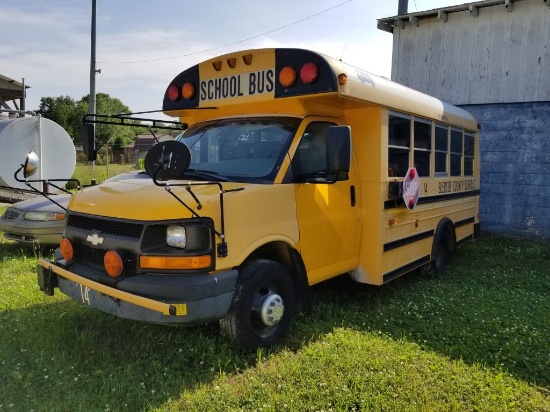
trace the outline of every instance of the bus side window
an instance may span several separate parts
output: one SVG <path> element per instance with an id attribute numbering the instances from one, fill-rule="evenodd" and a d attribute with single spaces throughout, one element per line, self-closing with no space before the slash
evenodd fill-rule
<path id="1" fill-rule="evenodd" d="M 474 167 L 473 162 L 474 164 L 474 143 L 475 139 L 474 135 L 469 133 L 465 133 L 464 138 L 464 176 L 472 176 Z"/>
<path id="2" fill-rule="evenodd" d="M 448 176 L 447 159 L 449 141 L 449 128 L 444 125 L 435 123 L 435 176 Z"/>
<path id="3" fill-rule="evenodd" d="M 411 125 L 410 116 L 390 112 L 388 124 L 388 177 L 404 177 L 409 167 L 410 139 Z"/>
<path id="4" fill-rule="evenodd" d="M 461 168 L 463 149 L 463 134 L 462 130 L 456 129 L 451 129 L 450 159 L 450 166 L 451 176 L 461 176 Z"/>
<path id="5" fill-rule="evenodd" d="M 431 142 L 431 133 L 432 129 L 431 122 L 420 118 L 415 118 L 414 123 L 414 165 L 417 170 L 419 176 L 425 177 L 430 175 Z"/>
<path id="6" fill-rule="evenodd" d="M 312 122 L 307 127 L 301 139 L 297 149 L 296 154 L 293 160 L 292 169 L 295 178 L 305 174 L 310 174 L 322 171 L 326 171 L 328 166 L 327 161 L 327 138 L 328 134 L 327 129 L 335 124 L 324 122 Z"/>

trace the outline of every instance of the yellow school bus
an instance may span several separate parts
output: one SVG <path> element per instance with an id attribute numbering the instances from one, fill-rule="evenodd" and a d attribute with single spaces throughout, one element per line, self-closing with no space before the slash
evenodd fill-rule
<path id="1" fill-rule="evenodd" d="M 178 74 L 166 88 L 162 111 L 184 123 L 187 128 L 176 140 L 157 144 L 145 158 L 146 175 L 92 187 L 73 195 L 68 209 L 67 226 L 55 259 L 39 261 L 38 284 L 49 295 L 56 289 L 87 305 L 124 318 L 160 323 L 190 325 L 219 321 L 223 333 L 236 344 L 249 350 L 280 342 L 296 311 L 309 309 L 309 286 L 348 272 L 358 282 L 381 285 L 422 266 L 439 273 L 456 247 L 472 239 L 479 232 L 479 172 L 478 123 L 467 111 L 321 54 L 306 50 L 278 48 L 242 51 L 207 60 Z"/>

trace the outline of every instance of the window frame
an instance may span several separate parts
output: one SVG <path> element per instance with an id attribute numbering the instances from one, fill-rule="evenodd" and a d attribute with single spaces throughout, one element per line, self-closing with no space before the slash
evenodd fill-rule
<path id="1" fill-rule="evenodd" d="M 431 120 L 420 117 L 413 117 L 413 143 L 412 141 L 413 149 L 413 164 L 417 170 L 419 177 L 431 177 L 431 173 L 432 169 L 431 165 L 432 163 L 432 149 L 433 121 Z M 429 135 L 427 141 L 429 148 L 418 147 L 417 142 L 420 142 L 417 138 L 417 131 L 416 124 L 423 124 L 429 126 Z M 427 161 L 428 172 L 427 174 L 421 173 L 422 168 L 418 166 L 417 157 L 416 155 L 417 151 L 428 155 L 428 163 Z"/>
<path id="2" fill-rule="evenodd" d="M 388 171 L 388 178 L 403 178 L 411 163 L 412 149 L 412 140 L 413 116 L 411 115 L 390 110 L 388 113 L 387 153 L 388 165 L 387 169 Z M 402 139 L 408 142 L 408 146 L 390 144 L 390 126 L 392 117 L 408 120 L 408 139 Z M 390 167 L 391 160 L 390 159 L 392 151 L 403 156 L 406 152 L 407 166 L 404 173 L 400 173 L 401 166 L 400 164 L 396 172 L 393 172 L 394 167 Z M 392 162 L 395 164 L 401 163 L 399 162 Z"/>
<path id="3" fill-rule="evenodd" d="M 449 172 L 451 177 L 458 177 L 463 176 L 463 161 L 464 139 L 464 130 L 455 127 L 451 127 L 450 130 L 449 156 Z M 456 151 L 457 147 L 453 147 L 453 132 L 460 132 L 460 152 Z M 453 159 L 456 159 L 457 156 L 460 156 L 459 169 L 457 174 L 453 167 Z"/>
<path id="4" fill-rule="evenodd" d="M 449 159 L 450 127 L 442 123 L 434 122 L 434 160 L 434 177 L 445 177 L 449 176 Z M 438 135 L 437 130 L 445 130 L 445 151 L 438 147 Z M 445 171 L 439 171 L 438 168 L 437 155 L 443 153 L 445 158 Z"/>

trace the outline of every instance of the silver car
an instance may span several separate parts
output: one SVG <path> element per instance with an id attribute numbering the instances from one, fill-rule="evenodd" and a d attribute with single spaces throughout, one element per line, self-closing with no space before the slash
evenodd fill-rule
<path id="1" fill-rule="evenodd" d="M 19 242 L 20 244 L 32 246 L 34 244 L 51 246 L 59 244 L 66 222 L 66 211 L 42 196 L 18 202 L 8 207 L 0 217 L 0 230 L 4 232 L 4 238 Z M 103 183 L 116 181 L 131 178 L 148 178 L 148 176 L 141 172 L 136 171 L 119 174 L 106 180 Z M 67 208 L 71 195 L 63 194 L 50 196 L 63 207 Z"/>
<path id="2" fill-rule="evenodd" d="M 13 240 L 26 245 L 40 244 L 41 245 L 58 245 L 66 223 L 66 211 L 42 196 L 36 198 L 25 200 L 8 207 L 0 217 L 0 230 L 2 230 L 6 239 Z M 66 208 L 69 202 L 70 195 L 63 194 L 61 195 L 53 195 L 52 198 L 61 205 Z"/>

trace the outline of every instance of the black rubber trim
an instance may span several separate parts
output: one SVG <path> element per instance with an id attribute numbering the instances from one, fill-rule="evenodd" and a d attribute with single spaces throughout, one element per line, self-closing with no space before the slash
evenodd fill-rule
<path id="1" fill-rule="evenodd" d="M 461 246 L 467 243 L 472 240 L 474 236 L 472 235 L 473 234 L 469 235 L 457 242 L 457 246 Z"/>
<path id="2" fill-rule="evenodd" d="M 417 205 L 439 202 L 469 197 L 478 196 L 480 192 L 479 190 L 472 190 L 470 191 L 462 192 L 440 195 L 421 197 L 418 200 Z M 384 203 L 384 210 L 402 207 L 405 205 L 402 202 L 402 198 L 400 202 L 395 199 L 390 200 L 386 200 Z"/>
<path id="3" fill-rule="evenodd" d="M 415 242 L 421 240 L 434 236 L 434 230 L 430 230 L 425 232 L 424 232 L 390 242 L 384 244 L 383 248 L 384 252 L 398 248 Z"/>
<path id="4" fill-rule="evenodd" d="M 475 218 L 473 217 L 469 217 L 471 218 L 468 218 L 458 221 L 454 224 L 455 228 L 458 227 L 464 226 L 465 225 L 470 224 L 475 222 Z"/>
<path id="5" fill-rule="evenodd" d="M 423 257 L 398 268 L 383 275 L 383 282 L 385 283 L 394 279 L 414 269 L 430 262 L 430 254 Z"/>

